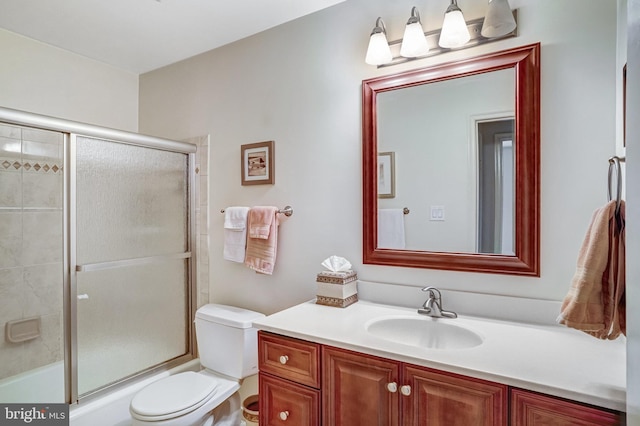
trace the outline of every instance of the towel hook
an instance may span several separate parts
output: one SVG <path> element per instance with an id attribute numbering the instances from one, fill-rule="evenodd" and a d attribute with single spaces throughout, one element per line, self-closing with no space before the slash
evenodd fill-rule
<path id="1" fill-rule="evenodd" d="M 620 163 L 626 160 L 624 157 L 613 156 L 609 158 L 608 183 L 608 200 L 611 201 L 613 200 L 612 189 L 613 178 L 612 177 L 614 168 L 615 169 L 617 185 L 616 186 L 616 195 L 615 193 L 616 208 L 615 212 L 618 214 L 621 202 L 622 194 L 622 180 L 621 167 Z"/>

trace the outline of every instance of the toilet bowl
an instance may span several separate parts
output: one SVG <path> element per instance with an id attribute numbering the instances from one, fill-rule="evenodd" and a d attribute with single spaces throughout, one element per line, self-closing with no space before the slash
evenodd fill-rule
<path id="1" fill-rule="evenodd" d="M 201 365 L 205 368 L 198 372 L 189 371 L 166 377 L 150 384 L 138 392 L 131 401 L 130 410 L 133 426 L 208 426 L 217 424 L 212 411 L 237 392 L 240 387 L 240 379 L 257 373 L 257 331 L 252 326 L 252 321 L 265 316 L 259 313 L 229 306 L 210 304 L 199 309 L 196 314 L 196 336 L 199 346 Z"/>

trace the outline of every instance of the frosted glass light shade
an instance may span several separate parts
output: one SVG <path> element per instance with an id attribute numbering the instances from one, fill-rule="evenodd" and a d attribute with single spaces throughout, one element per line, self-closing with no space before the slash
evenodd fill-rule
<path id="1" fill-rule="evenodd" d="M 488 10 L 481 30 L 481 35 L 487 38 L 491 38 L 503 36 L 512 32 L 516 27 L 516 22 L 508 2 L 508 0 L 489 0 Z"/>
<path id="2" fill-rule="evenodd" d="M 470 39 L 470 35 L 462 13 L 456 6 L 455 10 L 448 10 L 445 14 L 442 28 L 439 40 L 439 46 L 445 48 L 455 48 L 460 47 L 467 43 Z"/>
<path id="3" fill-rule="evenodd" d="M 401 56 L 411 58 L 427 55 L 429 48 L 420 22 L 410 23 L 408 23 L 405 29 L 400 52 Z"/>
<path id="4" fill-rule="evenodd" d="M 365 59 L 365 63 L 372 65 L 380 65 L 388 63 L 392 61 L 392 56 L 388 42 L 388 41 L 384 32 L 373 32 L 371 35 Z"/>

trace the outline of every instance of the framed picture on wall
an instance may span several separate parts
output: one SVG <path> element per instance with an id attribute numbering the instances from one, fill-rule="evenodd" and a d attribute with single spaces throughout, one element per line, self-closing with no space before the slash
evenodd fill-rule
<path id="1" fill-rule="evenodd" d="M 395 198 L 395 157 L 394 152 L 382 152 L 378 154 L 377 169 L 377 173 L 378 177 L 377 182 L 378 194 L 378 198 Z"/>
<path id="2" fill-rule="evenodd" d="M 256 143 L 241 145 L 241 185 L 274 184 L 274 169 L 275 165 L 274 160 L 275 156 L 274 151 L 274 141 L 265 141 Z"/>

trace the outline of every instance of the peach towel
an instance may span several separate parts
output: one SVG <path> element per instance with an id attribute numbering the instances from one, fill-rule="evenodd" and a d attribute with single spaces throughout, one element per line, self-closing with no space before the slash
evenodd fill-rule
<path id="1" fill-rule="evenodd" d="M 565 325 L 585 332 L 600 339 L 616 339 L 621 333 L 626 335 L 625 308 L 625 204 L 622 200 L 617 217 L 615 211 L 616 202 L 612 201 L 595 211 L 579 253 L 576 271 L 573 277 L 570 290 L 563 301 L 558 322 Z"/>
<path id="2" fill-rule="evenodd" d="M 277 213 L 277 207 L 270 207 L 258 206 L 250 209 L 248 216 L 248 234 L 245 261 L 246 266 L 258 272 L 266 274 L 272 274 L 275 265 L 277 248 L 278 229 L 279 221 Z"/>

